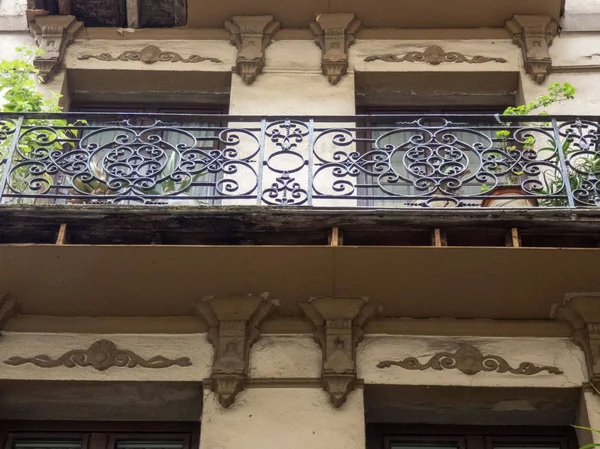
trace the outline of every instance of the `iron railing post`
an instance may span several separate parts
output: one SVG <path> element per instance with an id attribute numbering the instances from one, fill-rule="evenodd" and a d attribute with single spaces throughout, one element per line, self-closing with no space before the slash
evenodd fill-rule
<path id="1" fill-rule="evenodd" d="M 308 168 L 308 175 L 307 198 L 307 205 L 312 207 L 313 193 L 313 157 L 314 135 L 314 119 L 310 119 L 308 125 L 309 130 L 308 161 L 307 160 Z"/>
<path id="2" fill-rule="evenodd" d="M 568 207 L 573 208 L 575 207 L 574 199 L 569 177 L 568 165 L 567 165 L 565 156 L 563 151 L 561 139 L 559 130 L 558 125 L 556 119 L 552 119 L 552 124 L 554 137 L 557 147 L 557 152 L 559 159 L 559 166 L 563 182 L 565 188 L 565 192 L 567 196 Z"/>
<path id="3" fill-rule="evenodd" d="M 263 178 L 265 149 L 266 133 L 267 126 L 266 119 L 263 118 L 261 121 L 261 126 L 259 146 L 258 164 L 257 171 L 257 205 L 262 205 L 263 185 Z"/>
<path id="4" fill-rule="evenodd" d="M 22 125 L 24 120 L 24 118 L 21 114 L 18 118 L 16 122 L 12 140 L 7 154 L 6 159 L 4 166 L 4 171 L 0 180 L 0 204 L 2 204 L 4 200 L 5 191 L 9 176 L 12 165 L 12 161 L 17 147 L 21 132 Z"/>

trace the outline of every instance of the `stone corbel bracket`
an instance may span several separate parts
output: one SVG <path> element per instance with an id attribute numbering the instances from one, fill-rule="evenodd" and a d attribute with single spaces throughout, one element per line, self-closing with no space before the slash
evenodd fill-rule
<path id="1" fill-rule="evenodd" d="M 18 302 L 14 299 L 9 299 L 7 294 L 0 294 L 0 337 L 2 336 L 1 332 L 4 326 L 8 320 L 16 316 L 18 312 Z"/>
<path id="2" fill-rule="evenodd" d="M 346 402 L 348 394 L 355 388 L 357 375 L 356 364 L 356 346 L 364 339 L 363 326 L 378 310 L 377 306 L 371 303 L 365 298 L 341 298 L 320 297 L 312 299 L 308 302 L 300 303 L 301 308 L 314 325 L 314 339 L 321 347 L 323 356 L 322 363 L 322 382 L 324 390 L 329 394 L 330 401 L 334 407 L 339 408 Z"/>
<path id="3" fill-rule="evenodd" d="M 537 84 L 541 84 L 547 79 L 552 67 L 552 61 L 549 52 L 549 47 L 558 30 L 558 25 L 550 16 L 528 15 L 516 15 L 505 23 L 505 27 L 513 35 L 513 43 L 521 48 L 526 72 L 530 75 Z"/>
<path id="4" fill-rule="evenodd" d="M 230 33 L 230 42 L 238 48 L 238 54 L 236 62 L 235 72 L 240 75 L 245 84 L 251 85 L 262 72 L 265 65 L 265 50 L 270 45 L 273 34 L 279 29 L 280 23 L 274 20 L 273 15 L 266 15 L 262 16 L 235 16 L 225 22 L 225 27 Z"/>
<path id="5" fill-rule="evenodd" d="M 211 296 L 196 302 L 193 306 L 195 313 L 206 321 L 209 327 L 207 335 L 215 350 L 211 378 L 211 387 L 223 407 L 228 408 L 233 404 L 238 393 L 242 391 L 245 387 L 247 379 L 250 348 L 260 337 L 259 324 L 279 302 L 267 300 L 269 295 L 265 293 L 259 296 L 244 296 L 240 295 L 224 296 Z"/>
<path id="6" fill-rule="evenodd" d="M 327 76 L 330 84 L 336 85 L 347 72 L 348 66 L 348 49 L 355 41 L 355 34 L 361 26 L 361 21 L 355 18 L 354 13 L 334 13 L 330 14 L 320 14 L 316 16 L 316 21 L 310 23 L 310 27 L 315 35 L 315 42 L 322 51 L 322 58 L 321 65 L 323 74 Z"/>
<path id="7" fill-rule="evenodd" d="M 29 23 L 29 29 L 31 34 L 35 39 L 37 46 L 45 52 L 34 59 L 34 65 L 39 71 L 39 75 L 43 83 L 49 82 L 59 69 L 63 60 L 67 46 L 73 41 L 79 31 L 83 30 L 83 23 L 76 20 L 75 16 L 68 15 L 64 16 L 34 15 Z"/>
<path id="8" fill-rule="evenodd" d="M 573 340 L 583 351 L 585 355 L 589 381 L 594 387 L 597 392 L 600 391 L 600 293 L 595 293 L 567 297 L 562 305 L 555 306 L 552 312 L 552 317 L 556 319 L 568 322 L 573 330 Z"/>

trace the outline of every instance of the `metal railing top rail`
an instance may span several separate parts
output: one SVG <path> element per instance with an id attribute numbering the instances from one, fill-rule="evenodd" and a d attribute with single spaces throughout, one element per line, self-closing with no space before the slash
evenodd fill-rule
<path id="1" fill-rule="evenodd" d="M 345 122 L 362 121 L 366 122 L 385 121 L 399 119 L 453 118 L 464 120 L 487 121 L 496 123 L 513 122 L 522 122 L 549 123 L 553 120 L 564 121 L 582 120 L 587 121 L 600 122 L 600 116 L 596 115 L 508 115 L 483 113 L 479 114 L 468 113 L 436 114 L 407 113 L 397 114 L 341 115 L 248 115 L 214 114 L 170 113 L 115 112 L 72 112 L 50 113 L 20 113 L 0 112 L 0 119 L 17 119 L 22 116 L 25 120 L 48 119 L 65 119 L 81 117 L 104 118 L 150 117 L 155 118 L 190 118 L 198 121 L 207 120 L 220 120 L 224 122 L 259 122 L 263 120 L 269 122 L 281 120 L 289 120 L 304 121 L 313 120 L 317 122 Z"/>

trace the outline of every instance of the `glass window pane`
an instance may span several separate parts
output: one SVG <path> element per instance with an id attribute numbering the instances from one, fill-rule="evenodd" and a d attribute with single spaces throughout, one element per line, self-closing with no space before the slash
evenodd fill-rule
<path id="1" fill-rule="evenodd" d="M 391 449 L 458 449 L 459 446 L 458 443 L 418 443 L 412 442 L 408 443 L 396 442 L 391 442 Z"/>
<path id="2" fill-rule="evenodd" d="M 82 449 L 82 442 L 79 440 L 72 440 L 58 439 L 54 440 L 46 439 L 16 439 L 13 445 L 13 449 Z"/>
<path id="3" fill-rule="evenodd" d="M 183 440 L 178 440 L 156 439 L 154 440 L 123 440 L 117 441 L 116 445 L 116 449 L 183 449 L 184 445 Z"/>

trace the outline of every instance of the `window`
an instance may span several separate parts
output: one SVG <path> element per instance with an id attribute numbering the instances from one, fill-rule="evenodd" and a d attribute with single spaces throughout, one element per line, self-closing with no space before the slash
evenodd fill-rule
<path id="1" fill-rule="evenodd" d="M 193 449 L 198 447 L 198 437 L 199 423 L 116 423 L 112 424 L 73 422 L 45 422 L 31 422 L 22 423 L 18 422 L 5 424 L 0 421 L 0 427 L 8 429 L 4 436 L 0 433 L 1 449 Z"/>
<path id="2" fill-rule="evenodd" d="M 367 449 L 578 449 L 578 445 L 572 428 L 556 426 L 551 427 L 485 426 L 400 425 L 368 424 L 367 429 Z"/>

